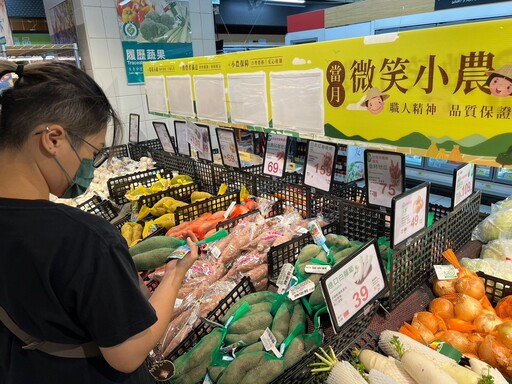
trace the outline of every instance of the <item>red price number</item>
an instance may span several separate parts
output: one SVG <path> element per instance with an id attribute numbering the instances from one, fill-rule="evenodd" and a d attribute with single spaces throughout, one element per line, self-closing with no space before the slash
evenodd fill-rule
<path id="1" fill-rule="evenodd" d="M 269 173 L 273 173 L 278 174 L 279 170 L 279 164 L 276 162 L 270 162 L 272 161 L 268 162 L 267 169 Z"/>
<path id="2" fill-rule="evenodd" d="M 394 186 L 383 183 L 379 184 L 382 186 L 381 194 L 385 194 L 387 190 L 387 194 L 390 196 L 394 196 L 396 194 L 396 190 L 394 187 Z"/>
<path id="3" fill-rule="evenodd" d="M 465 196 L 471 193 L 471 183 L 467 183 L 463 185 L 462 190 L 462 195 Z"/>
<path id="4" fill-rule="evenodd" d="M 359 291 L 354 293 L 353 295 L 353 299 L 355 303 L 355 308 L 358 308 L 368 300 L 368 289 L 364 284 L 359 290 Z"/>
<path id="5" fill-rule="evenodd" d="M 235 156 L 233 154 L 229 153 L 228 154 L 227 153 L 225 157 L 227 161 L 227 162 L 231 163 L 235 163 Z"/>
<path id="6" fill-rule="evenodd" d="M 315 172 L 318 173 L 323 176 L 324 175 L 328 176 L 329 178 L 331 175 L 331 170 L 329 167 L 323 166 L 319 166 L 319 164 L 315 164 Z"/>
<path id="7" fill-rule="evenodd" d="M 419 216 L 417 214 L 412 218 L 411 223 L 411 227 L 413 228 L 418 225 L 419 221 Z"/>

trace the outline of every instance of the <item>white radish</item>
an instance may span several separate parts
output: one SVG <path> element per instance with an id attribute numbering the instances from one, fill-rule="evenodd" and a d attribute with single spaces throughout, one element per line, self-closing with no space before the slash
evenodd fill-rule
<path id="1" fill-rule="evenodd" d="M 459 384 L 478 384 L 479 380 L 480 380 L 480 376 L 471 370 L 467 368 L 461 366 L 454 362 L 449 364 L 441 364 L 440 367 L 446 372 Z"/>
<path id="2" fill-rule="evenodd" d="M 428 359 L 432 360 L 440 365 L 453 363 L 454 360 L 446 356 L 441 354 L 434 350 L 401 333 L 387 330 L 385 330 L 380 335 L 378 344 L 382 351 L 388 355 L 400 360 L 395 347 L 391 342 L 391 339 L 396 336 L 402 345 L 405 351 L 415 351 L 424 355 Z"/>
<path id="3" fill-rule="evenodd" d="M 400 362 L 391 357 L 386 357 L 376 352 L 368 350 L 362 350 L 359 355 L 360 362 L 364 365 L 365 369 L 369 372 L 373 369 L 376 369 L 389 376 L 399 384 L 414 384 L 414 381 L 403 368 Z"/>
<path id="4" fill-rule="evenodd" d="M 396 384 L 398 383 L 389 376 L 383 373 L 376 369 L 372 369 L 369 374 L 368 379 L 370 384 Z"/>
<path id="5" fill-rule="evenodd" d="M 492 367 L 486 363 L 478 359 L 474 358 L 470 358 L 469 360 L 472 371 L 481 376 L 490 375 L 494 378 L 494 384 L 508 384 L 508 382 L 501 373 L 500 371 Z"/>
<path id="6" fill-rule="evenodd" d="M 413 351 L 406 351 L 403 355 L 401 361 L 405 369 L 414 380 L 419 384 L 431 384 L 435 383 L 450 384 L 457 384 L 457 381 L 454 379 L 438 365 L 430 359 L 426 359 L 423 354 Z"/>
<path id="7" fill-rule="evenodd" d="M 343 384 L 347 383 L 356 384 L 367 384 L 366 380 L 360 374 L 351 364 L 346 361 L 341 361 L 334 366 L 331 371 L 326 381 L 327 384 Z"/>

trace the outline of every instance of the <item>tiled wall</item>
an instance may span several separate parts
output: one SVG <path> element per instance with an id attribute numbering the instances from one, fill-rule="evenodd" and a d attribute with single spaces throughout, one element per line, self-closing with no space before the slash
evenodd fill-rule
<path id="1" fill-rule="evenodd" d="M 128 85 L 116 11 L 116 0 L 73 0 L 79 43 L 79 49 L 83 67 L 100 85 L 117 111 L 125 127 L 123 138 L 124 143 L 128 140 L 128 120 L 130 112 L 140 114 L 141 125 L 140 140 L 144 140 L 156 138 L 151 122 L 156 120 L 165 122 L 172 128 L 172 119 L 166 119 L 148 114 L 144 85 Z M 215 41 L 212 4 L 210 0 L 189 0 L 189 6 L 191 21 L 194 56 L 215 54 Z M 63 0 L 44 0 L 45 8 L 47 14 L 49 9 Z"/>

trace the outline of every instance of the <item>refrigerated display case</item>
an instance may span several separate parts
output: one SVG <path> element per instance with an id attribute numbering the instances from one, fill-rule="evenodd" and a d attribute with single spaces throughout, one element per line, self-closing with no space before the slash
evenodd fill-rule
<path id="1" fill-rule="evenodd" d="M 491 180 L 493 175 L 493 168 L 489 166 L 476 165 L 476 178 L 478 179 L 487 180 Z"/>
<path id="2" fill-rule="evenodd" d="M 501 183 L 512 184 L 512 169 L 502 168 L 497 168 L 495 171 L 495 175 L 494 180 Z"/>
<path id="3" fill-rule="evenodd" d="M 423 168 L 424 163 L 424 159 L 422 156 L 412 155 L 406 155 L 405 158 L 406 166 L 408 166 L 418 168 Z"/>
<path id="4" fill-rule="evenodd" d="M 454 169 L 455 169 L 461 165 L 463 163 L 446 160 L 433 158 L 427 158 L 425 164 L 424 168 L 428 170 L 436 171 L 446 173 L 453 173 Z"/>

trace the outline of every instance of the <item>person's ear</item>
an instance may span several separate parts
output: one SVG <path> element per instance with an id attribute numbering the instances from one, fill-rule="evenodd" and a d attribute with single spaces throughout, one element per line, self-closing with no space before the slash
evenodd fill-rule
<path id="1" fill-rule="evenodd" d="M 54 156 L 62 149 L 63 145 L 66 141 L 66 135 L 65 131 L 63 127 L 57 124 L 52 124 L 48 125 L 45 125 L 42 131 L 40 143 L 42 147 L 49 155 Z"/>

